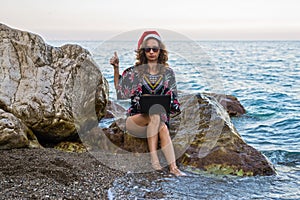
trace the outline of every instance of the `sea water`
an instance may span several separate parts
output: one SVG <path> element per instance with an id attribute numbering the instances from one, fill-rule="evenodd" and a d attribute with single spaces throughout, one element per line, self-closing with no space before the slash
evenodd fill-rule
<path id="1" fill-rule="evenodd" d="M 115 181 L 114 186 L 109 190 L 110 196 L 116 199 L 141 199 L 145 198 L 168 199 L 300 199 L 300 56 L 300 41 L 195 41 L 199 47 L 190 51 L 190 43 L 183 41 L 175 41 L 168 44 L 172 46 L 169 56 L 169 63 L 176 73 L 177 85 L 180 94 L 190 93 L 213 92 L 236 96 L 247 111 L 245 115 L 231 119 L 233 123 L 244 140 L 261 152 L 275 165 L 277 175 L 272 176 L 240 177 L 209 175 L 204 172 L 196 173 L 187 172 L 189 176 L 176 178 L 168 176 L 149 181 L 142 176 L 129 173 L 125 176 Z M 118 41 L 109 43 L 101 41 L 52 41 L 49 43 L 58 46 L 64 43 L 76 43 L 86 48 L 90 51 L 110 85 L 110 99 L 115 102 L 116 98 L 113 83 L 113 69 L 109 64 L 109 60 L 115 50 L 119 53 L 121 71 L 134 64 L 135 58 L 134 49 L 136 45 L 134 41 Z"/>

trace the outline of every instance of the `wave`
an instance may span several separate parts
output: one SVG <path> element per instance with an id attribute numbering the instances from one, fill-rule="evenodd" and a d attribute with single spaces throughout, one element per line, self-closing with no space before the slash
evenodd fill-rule
<path id="1" fill-rule="evenodd" d="M 278 165 L 283 165 L 293 167 L 300 166 L 300 152 L 291 152 L 283 150 L 277 150 L 271 151 L 273 150 L 270 150 L 266 151 L 262 151 L 262 152 L 273 164 Z"/>

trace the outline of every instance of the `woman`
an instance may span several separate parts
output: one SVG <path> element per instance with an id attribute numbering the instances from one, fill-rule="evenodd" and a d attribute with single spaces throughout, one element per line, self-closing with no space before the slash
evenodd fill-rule
<path id="1" fill-rule="evenodd" d="M 179 176 L 186 175 L 180 171 L 176 165 L 175 153 L 168 129 L 169 119 L 168 114 L 144 114 L 140 113 L 139 99 L 143 95 L 149 95 L 153 94 L 158 95 L 171 95 L 171 112 L 180 112 L 179 106 L 180 105 L 177 100 L 177 89 L 173 70 L 169 68 L 167 63 L 168 57 L 165 46 L 162 42 L 159 34 L 155 31 L 145 31 L 139 40 L 136 57 L 136 64 L 123 72 L 122 76 L 119 75 L 119 61 L 116 51 L 114 57 L 110 59 L 110 64 L 114 66 L 114 83 L 116 90 L 118 99 L 122 99 L 131 98 L 131 105 L 128 111 L 128 117 L 126 120 L 126 130 L 137 137 L 147 137 L 147 140 L 151 158 L 152 167 L 156 170 L 162 170 L 157 154 L 158 136 L 161 142 L 161 147 L 164 154 L 169 165 L 170 173 Z"/>

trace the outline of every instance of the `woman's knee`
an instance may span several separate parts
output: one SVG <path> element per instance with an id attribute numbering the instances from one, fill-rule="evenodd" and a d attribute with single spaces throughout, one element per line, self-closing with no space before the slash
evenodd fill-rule
<path id="1" fill-rule="evenodd" d="M 160 115 L 156 114 L 152 115 L 150 115 L 149 118 L 150 118 L 150 122 L 148 123 L 155 124 L 159 125 L 160 121 Z"/>
<path id="2" fill-rule="evenodd" d="M 147 127 L 146 121 L 145 121 L 138 116 L 131 116 L 126 119 L 125 128 L 126 126 L 126 131 L 128 131 L 128 133 L 133 135 L 137 137 L 147 137 L 146 133 Z"/>
<path id="3" fill-rule="evenodd" d="M 164 123 L 162 123 L 159 130 L 159 134 L 160 138 L 166 137 L 170 137 L 169 130 L 166 124 Z"/>

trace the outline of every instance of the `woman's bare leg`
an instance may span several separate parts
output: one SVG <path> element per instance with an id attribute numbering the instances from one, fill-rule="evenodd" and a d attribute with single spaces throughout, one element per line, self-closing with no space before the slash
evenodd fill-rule
<path id="1" fill-rule="evenodd" d="M 147 138 L 148 146 L 150 152 L 152 167 L 156 170 L 161 170 L 162 168 L 160 165 L 159 160 L 157 155 L 158 137 L 158 131 L 160 123 L 160 116 L 158 115 L 151 115 L 151 116 L 140 114 L 136 114 L 138 115 L 131 116 L 127 118 L 126 123 L 126 128 L 130 134 L 132 134 L 137 137 L 144 138 L 148 137 Z M 140 132 L 146 132 L 144 133 L 138 133 Z"/>
<path id="2" fill-rule="evenodd" d="M 127 117 L 131 119 L 138 125 L 141 126 L 147 126 L 150 120 L 150 119 L 148 115 L 141 114 L 137 114 L 135 115 Z"/>
<path id="3" fill-rule="evenodd" d="M 159 159 L 157 154 L 158 138 L 158 134 L 160 123 L 160 116 L 158 115 L 150 115 L 150 121 L 147 128 L 147 140 L 151 158 L 152 167 L 156 170 L 160 170 L 163 168 L 160 166 Z"/>
<path id="4" fill-rule="evenodd" d="M 161 170 L 162 168 L 159 162 L 159 159 L 157 154 L 158 138 L 158 132 L 161 142 L 162 150 L 165 156 L 170 168 L 170 172 L 178 176 L 185 175 L 176 167 L 174 148 L 170 137 L 168 128 L 165 124 L 160 122 L 160 115 L 152 115 L 148 116 L 146 115 L 138 114 L 133 116 L 127 117 L 131 120 L 126 121 L 126 129 L 134 131 L 141 130 L 145 130 L 139 128 L 147 126 L 147 140 L 151 158 L 151 162 L 154 169 Z M 127 123 L 129 121 L 132 123 Z"/>
<path id="5" fill-rule="evenodd" d="M 159 136 L 161 141 L 161 148 L 169 165 L 170 171 L 170 173 L 175 174 L 173 175 L 180 176 L 185 175 L 185 174 L 181 172 L 178 168 L 176 164 L 176 160 L 175 156 L 174 149 L 170 135 L 167 127 L 164 123 L 163 125 L 159 132 Z"/>
<path id="6" fill-rule="evenodd" d="M 150 118 L 146 115 L 141 114 L 137 114 L 133 116 L 129 116 L 126 120 L 126 129 L 128 132 L 130 134 L 136 137 L 141 138 L 147 138 L 147 131 L 146 133 L 148 123 L 149 123 Z"/>

